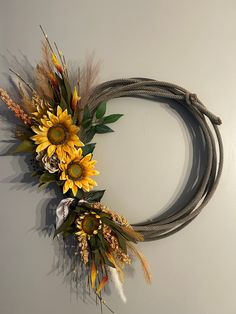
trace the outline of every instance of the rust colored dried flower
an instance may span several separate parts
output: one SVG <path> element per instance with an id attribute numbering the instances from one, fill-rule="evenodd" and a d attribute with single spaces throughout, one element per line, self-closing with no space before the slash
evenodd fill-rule
<path id="1" fill-rule="evenodd" d="M 6 91 L 1 88 L 0 89 L 0 97 L 2 100 L 12 112 L 14 112 L 17 118 L 21 119 L 25 125 L 32 125 L 32 118 L 17 104 L 12 100 Z"/>
<path id="2" fill-rule="evenodd" d="M 78 238 L 79 243 L 80 251 L 81 258 L 85 265 L 88 263 L 89 257 L 88 244 L 87 237 L 83 235 L 79 235 Z"/>

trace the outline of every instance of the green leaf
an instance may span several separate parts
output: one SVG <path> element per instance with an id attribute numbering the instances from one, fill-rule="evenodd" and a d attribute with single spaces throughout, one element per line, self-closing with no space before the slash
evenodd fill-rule
<path id="1" fill-rule="evenodd" d="M 96 125 L 95 127 L 96 133 L 103 134 L 103 133 L 107 133 L 114 132 L 111 128 L 105 125 L 101 124 L 100 125 Z"/>
<path id="2" fill-rule="evenodd" d="M 62 95 L 61 98 L 59 106 L 62 108 L 63 112 L 64 110 L 68 109 L 68 106 L 64 98 L 63 97 Z"/>
<path id="3" fill-rule="evenodd" d="M 88 201 L 89 202 L 100 202 L 100 201 L 102 198 L 105 192 L 105 190 L 99 190 L 97 191 L 93 191 L 84 193 L 84 199 Z"/>
<path id="4" fill-rule="evenodd" d="M 93 127 L 89 129 L 85 134 L 85 138 L 84 143 L 89 143 L 93 138 L 96 133 L 96 131 L 95 127 Z"/>
<path id="5" fill-rule="evenodd" d="M 78 189 L 77 193 L 75 197 L 79 199 L 82 199 L 84 197 L 84 193 L 82 189 Z M 74 197 L 72 193 L 70 196 L 70 197 Z"/>
<path id="6" fill-rule="evenodd" d="M 72 103 L 71 102 L 72 92 L 70 84 L 67 79 L 63 76 L 64 83 L 67 94 L 67 100 L 68 104 Z M 71 109 L 70 104 L 69 107 L 70 108 L 68 108 L 71 113 Z"/>
<path id="7" fill-rule="evenodd" d="M 77 215 L 77 213 L 73 211 L 73 212 L 70 213 L 67 217 L 67 218 L 58 229 L 55 230 L 54 237 L 55 239 L 56 235 L 57 235 L 62 232 L 70 230 L 71 225 L 73 224 Z"/>
<path id="8" fill-rule="evenodd" d="M 111 114 L 111 115 L 104 117 L 103 122 L 105 124 L 113 123 L 120 119 L 123 115 L 124 114 Z"/>
<path id="9" fill-rule="evenodd" d="M 96 117 L 97 119 L 101 119 L 105 114 L 106 110 L 106 105 L 107 103 L 105 102 L 103 102 L 97 107 L 96 112 Z"/>
<path id="10" fill-rule="evenodd" d="M 55 75 L 57 79 L 60 89 L 60 93 L 61 97 L 65 98 L 63 99 L 66 100 L 67 100 L 67 93 L 66 88 L 64 82 L 64 81 L 56 72 Z"/>
<path id="11" fill-rule="evenodd" d="M 87 104 L 84 108 L 83 115 L 83 122 L 89 119 L 92 119 L 92 115 L 88 107 L 88 106 Z"/>
<path id="12" fill-rule="evenodd" d="M 117 236 L 121 235 L 128 241 L 130 241 L 136 243 L 138 242 L 122 230 L 118 224 L 119 223 L 114 222 L 113 220 L 109 219 L 106 217 L 101 217 L 102 222 L 110 226 L 113 231 L 114 232 L 118 235 Z"/>
<path id="13" fill-rule="evenodd" d="M 39 179 L 40 185 L 47 183 L 56 182 L 57 180 L 57 176 L 58 175 L 54 174 L 48 172 L 44 172 L 40 177 Z"/>
<path id="14" fill-rule="evenodd" d="M 19 153 L 30 152 L 34 152 L 35 150 L 35 145 L 33 141 L 29 140 L 23 140 L 14 150 L 13 148 L 13 153 Z"/>
<path id="15" fill-rule="evenodd" d="M 73 211 L 77 213 L 78 214 L 80 214 L 82 210 L 83 212 L 84 208 L 79 206 L 76 206 L 76 207 Z"/>
<path id="16" fill-rule="evenodd" d="M 88 154 L 93 153 L 94 149 L 95 149 L 96 143 L 90 143 L 92 144 L 88 144 L 82 147 L 80 148 L 82 148 L 83 156 L 86 156 Z"/>
<path id="17" fill-rule="evenodd" d="M 103 212 L 101 213 L 99 213 L 99 214 L 101 218 L 105 218 L 109 219 L 112 217 L 110 215 Z"/>
<path id="18" fill-rule="evenodd" d="M 73 235 L 74 235 L 75 231 L 75 229 L 71 226 L 67 228 L 66 231 L 62 231 L 63 233 L 63 238 Z"/>
<path id="19" fill-rule="evenodd" d="M 94 261 L 97 268 L 99 267 L 100 263 L 100 258 L 101 260 L 100 254 L 98 249 L 97 249 L 93 251 L 94 255 Z"/>
<path id="20" fill-rule="evenodd" d="M 108 244 L 104 237 L 101 233 L 98 233 L 98 237 L 104 250 L 107 250 L 108 246 Z"/>
<path id="21" fill-rule="evenodd" d="M 92 119 L 90 118 L 82 122 L 82 125 L 84 129 L 90 128 L 92 124 Z"/>
<path id="22" fill-rule="evenodd" d="M 118 240 L 120 246 L 123 251 L 127 254 L 127 251 L 126 240 L 120 233 L 116 233 Z"/>
<path id="23" fill-rule="evenodd" d="M 115 266 L 108 258 L 104 250 L 100 248 L 99 250 L 104 260 L 104 263 L 111 267 L 115 268 Z"/>
<path id="24" fill-rule="evenodd" d="M 90 245 L 92 250 L 93 251 L 97 249 L 96 241 L 94 236 L 91 236 L 89 240 Z"/>
<path id="25" fill-rule="evenodd" d="M 64 183 L 64 181 L 58 181 L 56 182 L 58 186 L 62 186 Z"/>
<path id="26" fill-rule="evenodd" d="M 57 81 L 60 86 L 63 85 L 63 79 L 56 73 L 58 72 L 54 72 L 55 78 L 56 76 Z"/>

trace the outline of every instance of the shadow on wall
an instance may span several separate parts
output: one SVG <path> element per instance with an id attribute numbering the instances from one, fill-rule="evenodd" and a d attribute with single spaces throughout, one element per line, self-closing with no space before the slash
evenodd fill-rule
<path id="1" fill-rule="evenodd" d="M 80 256 L 74 252 L 78 251 L 78 243 L 75 238 L 69 237 L 63 240 L 61 235 L 56 236 L 53 240 L 55 230 L 56 214 L 56 209 L 59 203 L 64 197 L 59 187 L 54 182 L 48 187 L 44 188 L 46 193 L 50 195 L 49 199 L 44 199 L 37 204 L 35 204 L 36 209 L 35 222 L 35 226 L 30 229 L 31 232 L 37 232 L 40 237 L 45 237 L 50 238 L 54 251 L 54 256 L 50 271 L 48 272 L 48 276 L 52 275 L 62 277 L 63 284 L 70 288 L 70 294 L 88 304 L 100 304 L 96 298 L 88 288 L 87 275 L 88 277 L 87 269 L 80 261 Z M 32 155 L 17 155 L 11 160 L 11 165 L 15 173 L 19 173 L 19 169 L 22 174 L 9 176 L 0 182 L 12 183 L 11 190 L 23 190 L 33 194 L 38 188 L 38 177 L 32 175 L 37 169 L 37 165 L 35 159 Z M 1 146 L 2 156 L 6 156 L 9 151 L 9 147 L 5 148 L 4 152 Z M 110 295 L 111 291 L 108 285 L 105 288 L 105 294 Z M 129 275 L 133 273 L 133 269 L 131 268 Z"/>

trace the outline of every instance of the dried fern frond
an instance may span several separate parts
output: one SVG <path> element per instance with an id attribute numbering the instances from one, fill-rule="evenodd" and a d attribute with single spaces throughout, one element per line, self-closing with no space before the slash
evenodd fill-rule
<path id="1" fill-rule="evenodd" d="M 92 54 L 87 60 L 85 64 L 82 68 L 81 70 L 80 87 L 80 92 L 81 100 L 80 104 L 81 108 L 85 108 L 84 107 L 87 103 L 88 99 L 95 84 L 98 76 L 100 67 L 100 63 L 99 62 L 95 62 L 94 58 L 94 54 Z"/>
<path id="2" fill-rule="evenodd" d="M 42 54 L 42 61 L 41 63 L 47 72 L 53 72 L 52 54 L 52 53 L 49 46 L 47 41 L 45 40 L 43 40 L 42 43 L 42 48 L 41 46 Z"/>
<path id="3" fill-rule="evenodd" d="M 43 39 L 42 44 L 42 49 L 41 47 L 42 53 L 42 59 L 39 63 L 36 68 L 36 80 L 37 90 L 38 92 L 42 97 L 51 98 L 53 94 L 52 91 L 50 83 L 50 76 L 53 72 L 53 64 L 51 58 L 52 53 L 51 52 L 50 48 L 47 41 Z"/>
<path id="4" fill-rule="evenodd" d="M 36 68 L 37 88 L 37 91 L 40 96 L 48 99 L 53 97 L 53 94 L 51 86 L 49 82 L 49 74 L 41 64 L 38 64 Z"/>
<path id="5" fill-rule="evenodd" d="M 21 83 L 22 82 L 18 82 L 18 87 L 19 93 L 21 97 L 21 106 L 25 111 L 25 112 L 29 114 L 35 111 L 35 107 L 32 105 L 31 98 L 29 94 L 26 89 L 25 89 Z"/>
<path id="6" fill-rule="evenodd" d="M 143 254 L 139 251 L 129 242 L 127 242 L 127 245 L 130 250 L 139 260 L 143 270 L 145 279 L 146 279 L 147 283 L 151 284 L 151 274 L 149 269 L 149 265 L 146 259 Z"/>

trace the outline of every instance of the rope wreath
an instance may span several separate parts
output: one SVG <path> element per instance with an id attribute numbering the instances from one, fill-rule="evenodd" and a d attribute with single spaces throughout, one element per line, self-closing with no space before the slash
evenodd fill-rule
<path id="1" fill-rule="evenodd" d="M 93 87 L 98 68 L 90 61 L 78 71 L 70 71 L 64 56 L 57 46 L 53 47 L 41 26 L 45 40 L 42 47 L 43 57 L 34 70 L 31 65 L 22 69 L 10 70 L 20 81 L 16 83 L 10 78 L 13 88 L 13 99 L 5 89 L 0 88 L 0 98 L 14 115 L 9 118 L 8 112 L 0 110 L 0 114 L 11 126 L 11 130 L 16 141 L 8 153 L 30 154 L 32 163 L 31 176 L 36 178 L 40 186 L 49 186 L 62 192 L 55 213 L 54 235 L 62 245 L 63 261 L 58 267 L 70 275 L 71 285 L 78 291 L 79 284 L 89 296 L 91 289 L 102 306 L 106 306 L 112 313 L 113 311 L 104 300 L 102 293 L 111 278 L 121 298 L 126 303 L 123 283 L 125 275 L 123 270 L 131 264 L 135 257 L 139 260 L 147 282 L 151 283 L 151 273 L 147 260 L 134 244 L 143 241 L 151 241 L 166 237 L 180 230 L 191 222 L 201 211 L 211 198 L 219 182 L 223 164 L 223 146 L 218 127 L 221 123 L 220 118 L 209 112 L 196 95 L 177 85 L 145 78 L 116 79 Z M 185 202 L 181 202 L 181 196 L 188 194 L 186 187 L 174 205 L 154 219 L 132 225 L 122 216 L 109 208 L 101 202 L 105 190 L 93 189 L 98 185 L 93 177 L 99 175 L 93 155 L 96 143 L 91 142 L 96 134 L 108 133 L 113 131 L 108 125 L 119 120 L 124 114 L 106 115 L 106 102 L 112 99 L 121 97 L 136 97 L 173 104 L 174 109 L 187 115 L 185 121 L 191 132 L 197 131 L 198 135 L 194 135 L 197 139 L 201 137 L 202 145 L 198 146 L 197 157 L 202 148 L 204 156 L 198 162 L 205 161 L 204 166 L 200 165 L 201 175 L 193 175 L 192 170 L 187 182 L 194 185 Z M 25 74 L 30 79 L 30 83 L 24 78 Z M 33 69 L 33 73 L 27 73 L 27 69 Z"/>
<path id="2" fill-rule="evenodd" d="M 193 219 L 197 217 L 204 207 L 212 197 L 217 187 L 222 172 L 223 162 L 223 146 L 221 136 L 218 127 L 221 123 L 221 119 L 210 112 L 203 104 L 196 95 L 177 85 L 165 82 L 144 78 L 131 78 L 129 79 L 119 79 L 106 82 L 99 85 L 94 89 L 88 101 L 89 106 L 94 109 L 102 102 L 121 97 L 140 97 L 148 99 L 164 100 L 166 102 L 173 99 L 178 107 L 179 103 L 184 109 L 190 113 L 200 128 L 205 141 L 206 149 L 206 159 L 207 161 L 204 173 L 204 177 L 202 178 L 197 191 L 188 204 L 176 212 L 165 215 L 161 215 L 149 221 L 132 225 L 135 230 L 143 234 L 145 242 L 155 240 L 169 236 L 180 230 L 190 223 Z"/>

